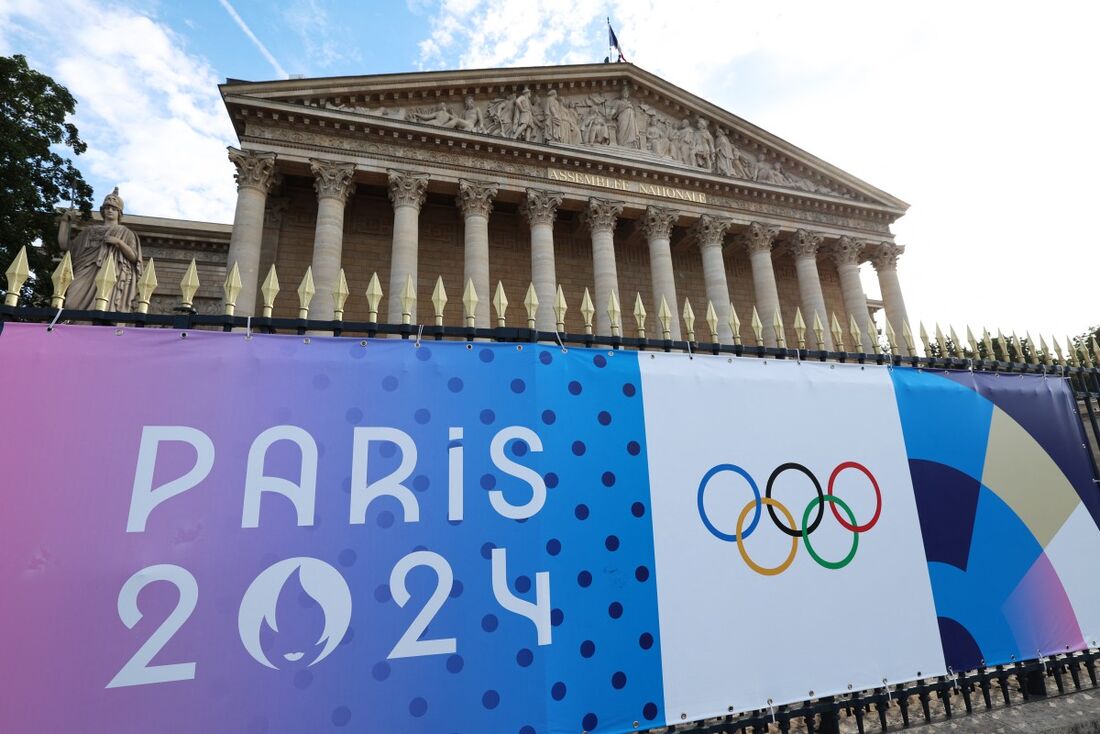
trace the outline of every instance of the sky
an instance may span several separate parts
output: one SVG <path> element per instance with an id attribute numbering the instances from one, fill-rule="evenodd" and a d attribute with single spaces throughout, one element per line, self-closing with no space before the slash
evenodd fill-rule
<path id="1" fill-rule="evenodd" d="M 898 267 L 912 325 L 987 328 L 1063 337 L 1100 323 L 1096 284 L 1100 281 L 1100 230 L 1080 218 L 1100 203 L 1100 138 L 1097 134 L 1100 3 L 959 2 L 667 0 L 129 0 L 0 0 L 0 55 L 25 54 L 32 65 L 66 85 L 79 101 L 74 121 L 89 149 L 75 161 L 100 198 L 118 184 L 129 213 L 231 222 L 236 194 L 224 147 L 237 142 L 216 87 L 227 78 L 254 80 L 428 70 L 595 62 L 607 55 L 606 17 L 611 20 L 628 60 L 910 203 L 910 210 L 892 229 L 906 249 Z M 879 296 L 873 270 L 863 266 L 867 295 Z"/>

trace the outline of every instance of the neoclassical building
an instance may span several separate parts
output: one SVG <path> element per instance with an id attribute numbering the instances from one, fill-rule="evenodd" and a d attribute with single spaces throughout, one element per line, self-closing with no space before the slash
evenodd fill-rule
<path id="1" fill-rule="evenodd" d="M 540 304 L 537 328 L 555 330 L 554 300 L 559 285 L 569 306 L 564 322 L 567 331 L 583 332 L 582 297 L 587 287 L 596 310 L 595 333 L 610 334 L 609 304 L 614 293 L 629 332 L 638 298 L 654 325 L 663 301 L 672 313 L 672 337 L 681 339 L 683 303 L 690 300 L 701 321 L 709 301 L 718 314 L 720 341 L 731 341 L 730 308 L 734 308 L 749 342 L 749 317 L 756 306 L 770 347 L 775 345 L 774 316 L 777 308 L 791 344 L 796 307 L 811 328 L 816 313 L 825 325 L 827 348 L 834 346 L 827 329 L 833 315 L 846 327 L 853 316 L 867 334 L 869 311 L 859 272 L 866 261 L 877 271 L 886 317 L 899 335 L 907 318 L 896 269 L 902 246 L 895 244 L 889 225 L 905 212 L 907 204 L 718 107 L 631 64 L 622 63 L 248 82 L 229 79 L 220 89 L 240 142 L 228 152 L 237 172 L 238 196 L 226 262 L 237 265 L 243 282 L 236 313 L 259 314 L 262 304 L 259 287 L 273 264 L 286 292 L 294 289 L 309 266 L 317 289 L 310 318 L 333 318 L 333 293 L 343 269 L 350 293 L 342 318 L 368 321 L 366 290 L 375 272 L 385 292 L 378 320 L 400 323 L 403 291 L 411 281 L 417 294 L 413 323 L 433 323 L 432 292 L 440 275 L 453 304 L 445 323 L 462 324 L 460 300 L 469 281 L 477 292 L 476 326 L 491 326 L 490 300 L 499 281 L 516 308 L 532 282 Z M 297 298 L 284 295 L 275 303 L 275 315 L 297 316 Z"/>

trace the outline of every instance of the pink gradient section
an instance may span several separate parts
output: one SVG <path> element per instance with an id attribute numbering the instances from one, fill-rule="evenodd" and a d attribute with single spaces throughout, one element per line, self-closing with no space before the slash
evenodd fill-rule
<path id="1" fill-rule="evenodd" d="M 1087 648 L 1070 601 L 1059 578 L 1047 556 L 1044 552 L 1037 559 L 1006 601 L 1003 608 L 1005 616 L 1021 651 L 1026 655 L 1046 656 Z"/>

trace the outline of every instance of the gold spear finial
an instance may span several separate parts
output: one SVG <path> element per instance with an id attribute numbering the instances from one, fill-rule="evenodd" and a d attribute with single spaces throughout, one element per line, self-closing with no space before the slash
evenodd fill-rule
<path id="1" fill-rule="evenodd" d="M 931 345 L 929 336 L 923 322 L 919 322 L 919 335 L 922 342 L 925 354 L 925 357 L 931 357 L 932 355 Z"/>
<path id="2" fill-rule="evenodd" d="M 498 280 L 498 284 L 494 294 L 493 303 L 494 308 L 497 318 L 497 324 L 498 328 L 504 328 L 506 325 L 506 314 L 508 303 L 509 303 L 504 289 L 502 281 Z"/>
<path id="3" fill-rule="evenodd" d="M 1029 332 L 1025 332 L 1026 341 L 1029 347 L 1030 356 L 1029 363 L 1036 366 L 1040 363 L 1040 356 L 1038 346 L 1031 336 Z"/>
<path id="4" fill-rule="evenodd" d="M 618 298 L 616 293 L 613 289 L 609 295 L 607 310 L 610 323 L 611 336 L 619 336 L 621 328 L 621 311 Z"/>
<path id="5" fill-rule="evenodd" d="M 243 286 L 236 260 L 227 275 L 223 284 L 224 304 L 224 314 L 227 316 L 234 316 L 236 301 Z"/>
<path id="6" fill-rule="evenodd" d="M 1090 337 L 1091 355 L 1092 361 L 1097 364 L 1100 364 L 1100 347 L 1098 347 L 1097 341 L 1095 336 Z M 1093 365 L 1089 365 L 1090 369 Z"/>
<path id="7" fill-rule="evenodd" d="M 465 323 L 467 327 L 475 327 L 476 310 L 479 300 L 472 278 L 468 278 L 463 294 L 462 301 L 464 308 L 464 313 Z"/>
<path id="8" fill-rule="evenodd" d="M 664 295 L 662 295 L 660 304 L 658 310 L 658 319 L 662 327 L 662 335 L 665 340 L 671 339 L 671 330 L 672 314 Z"/>
<path id="9" fill-rule="evenodd" d="M 777 348 L 786 348 L 785 335 L 785 329 L 782 320 L 780 308 L 777 306 L 773 313 L 773 319 L 772 326 L 776 341 Z"/>
<path id="10" fill-rule="evenodd" d="M 947 343 L 941 328 L 937 321 L 935 324 L 935 331 L 936 345 L 941 357 L 946 357 L 950 355 L 947 348 Z"/>
<path id="11" fill-rule="evenodd" d="M 345 305 L 347 300 L 350 295 L 350 291 L 346 276 L 343 268 L 340 268 L 336 284 L 332 293 L 334 308 L 334 313 L 333 318 L 337 321 L 342 321 Z"/>
<path id="12" fill-rule="evenodd" d="M 316 293 L 315 283 L 312 274 L 312 267 L 308 265 L 297 291 L 299 299 L 299 308 L 298 319 L 308 319 L 309 315 L 309 309 L 312 299 Z"/>
<path id="13" fill-rule="evenodd" d="M 448 300 L 443 280 L 440 274 L 438 277 L 431 296 L 431 301 L 433 305 L 435 322 L 435 326 L 442 326 L 443 324 L 445 306 Z"/>
<path id="14" fill-rule="evenodd" d="M 402 310 L 402 323 L 405 325 L 410 325 L 414 316 L 416 300 L 416 289 L 410 272 L 407 276 L 400 298 Z"/>
<path id="15" fill-rule="evenodd" d="M 862 333 L 860 328 L 853 315 L 849 313 L 849 332 L 852 338 L 854 351 L 857 353 L 863 353 Z"/>
<path id="16" fill-rule="evenodd" d="M 143 314 L 148 313 L 152 294 L 159 285 L 155 270 L 154 258 L 150 258 L 143 268 L 143 274 L 141 278 L 138 282 L 138 296 L 135 301 L 136 311 Z"/>
<path id="17" fill-rule="evenodd" d="M 1040 333 L 1039 341 L 1042 360 L 1042 363 L 1046 366 L 1052 366 L 1052 362 L 1050 350 L 1045 340 L 1045 337 Z"/>
<path id="18" fill-rule="evenodd" d="M 815 308 L 813 318 L 812 330 L 815 336 L 817 350 L 821 351 L 824 350 L 826 345 L 824 339 L 824 327 L 822 323 L 820 314 Z"/>
<path id="19" fill-rule="evenodd" d="M 806 325 L 799 306 L 796 306 L 796 311 L 793 324 L 797 342 L 797 348 L 800 350 L 804 350 L 807 346 L 805 337 L 806 333 Z"/>
<path id="20" fill-rule="evenodd" d="M 117 281 L 117 275 L 113 257 L 107 257 L 98 272 L 94 281 L 96 288 L 96 294 L 94 300 L 94 310 L 101 311 L 107 310 L 111 295 Z M 193 288 L 190 296 L 184 295 L 184 306 L 189 308 L 191 304 L 191 298 L 194 292 Z M 193 259 L 187 273 L 191 272 L 195 265 Z M 196 290 L 197 288 L 197 275 L 196 280 Z M 185 282 L 187 277 L 185 274 Z"/>
<path id="21" fill-rule="evenodd" d="M 871 348 L 871 352 L 878 356 L 881 352 L 881 347 L 879 343 L 878 334 L 873 321 L 874 320 L 868 319 L 867 324 L 867 334 Z"/>
<path id="22" fill-rule="evenodd" d="M 527 289 L 523 303 L 527 314 L 528 328 L 532 330 L 536 329 L 536 318 L 539 307 L 539 301 L 533 283 L 529 283 L 529 288 Z"/>
<path id="23" fill-rule="evenodd" d="M 636 299 L 633 311 L 636 324 L 637 337 L 641 339 L 646 339 L 645 325 L 646 317 L 647 316 L 641 296 L 639 291 L 636 295 Z"/>
<path id="24" fill-rule="evenodd" d="M 30 273 L 26 246 L 22 246 L 5 272 L 7 283 L 7 291 L 4 301 L 5 306 L 14 306 L 18 304 L 20 292 Z"/>
<path id="25" fill-rule="evenodd" d="M 595 310 L 594 305 L 591 299 L 589 291 L 586 286 L 584 290 L 580 310 L 584 324 L 585 332 L 588 336 L 593 334 L 593 318 L 595 314 Z"/>
<path id="26" fill-rule="evenodd" d="M 964 357 L 963 346 L 953 326 L 949 325 L 950 345 L 950 352 L 953 357 Z"/>
<path id="27" fill-rule="evenodd" d="M 1059 341 L 1053 334 L 1052 337 L 1052 342 L 1057 362 L 1063 366 L 1069 366 Z"/>
<path id="28" fill-rule="evenodd" d="M 969 325 L 966 325 L 966 338 L 972 353 L 972 358 L 976 360 L 980 359 L 980 355 L 978 347 L 978 342 Z"/>
<path id="29" fill-rule="evenodd" d="M 365 292 L 368 302 L 368 321 L 372 323 L 377 323 L 378 312 L 380 303 L 383 296 L 383 291 L 381 287 L 377 272 L 373 272 L 367 288 Z"/>
<path id="30" fill-rule="evenodd" d="M 832 312 L 830 330 L 832 334 L 834 343 L 834 348 L 840 352 L 846 352 L 846 350 L 843 338 L 843 332 L 839 321 L 835 312 Z"/>
<path id="31" fill-rule="evenodd" d="M 264 281 L 260 289 L 263 297 L 263 302 L 262 316 L 265 318 L 271 318 L 275 299 L 280 290 L 280 286 L 275 265 L 272 264 Z"/>
<path id="32" fill-rule="evenodd" d="M 986 356 L 985 358 L 992 361 L 996 359 L 993 348 L 993 345 L 989 330 L 983 326 L 982 342 L 985 349 Z"/>
<path id="33" fill-rule="evenodd" d="M 180 286 L 181 292 L 181 305 L 186 309 L 191 309 L 193 304 L 194 297 L 200 285 L 197 270 L 197 264 L 193 257 L 181 280 Z"/>
<path id="34" fill-rule="evenodd" d="M 756 340 L 756 347 L 764 347 L 763 325 L 758 313 L 756 306 L 754 305 L 750 324 Z"/>
<path id="35" fill-rule="evenodd" d="M 682 316 L 687 332 L 687 339 L 690 343 L 696 341 L 694 330 L 695 315 L 690 303 L 689 299 L 685 298 Z"/>
<path id="36" fill-rule="evenodd" d="M 729 323 L 734 345 L 741 345 L 742 343 L 740 331 L 741 323 L 734 306 L 731 300 L 729 307 Z"/>
<path id="37" fill-rule="evenodd" d="M 718 343 L 719 339 L 718 332 L 718 317 L 712 301 L 708 299 L 705 314 L 705 319 L 708 325 L 713 343 Z"/>
<path id="38" fill-rule="evenodd" d="M 63 307 L 67 290 L 73 281 L 74 275 L 72 266 L 71 253 L 66 251 L 61 261 L 53 273 L 51 277 L 53 288 L 53 293 L 51 299 L 51 307 L 59 309 Z"/>
<path id="39" fill-rule="evenodd" d="M 556 327 L 559 332 L 565 332 L 565 317 L 568 309 L 568 305 L 564 293 L 563 289 L 559 283 L 556 290 L 555 295 L 554 311 Z"/>
<path id="40" fill-rule="evenodd" d="M 896 337 L 896 333 L 888 317 L 885 321 L 885 332 L 887 340 L 887 344 L 891 355 L 897 355 L 899 351 L 897 347 Z"/>

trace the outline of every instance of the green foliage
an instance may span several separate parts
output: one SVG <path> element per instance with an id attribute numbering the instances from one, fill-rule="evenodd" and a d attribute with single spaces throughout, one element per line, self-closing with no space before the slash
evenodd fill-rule
<path id="1" fill-rule="evenodd" d="M 62 156 L 68 148 L 75 156 L 83 153 L 87 146 L 79 137 L 77 128 L 66 120 L 74 112 L 76 101 L 66 88 L 47 76 L 30 68 L 24 56 L 0 57 L 0 274 L 13 261 L 20 248 L 26 246 L 31 273 L 22 295 L 29 302 L 40 303 L 48 297 L 51 287 L 49 276 L 57 250 L 56 235 L 57 223 L 56 208 L 61 201 L 69 201 L 87 220 L 90 216 L 92 191 L 70 159 Z M 0 292 L 5 284 L 0 277 Z"/>

